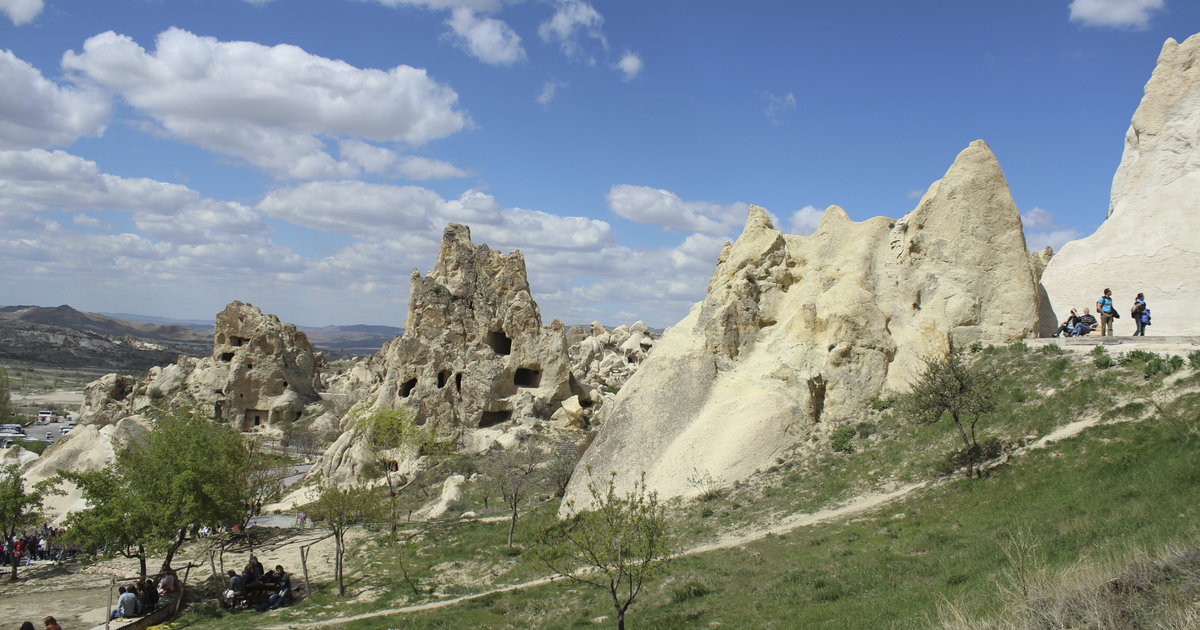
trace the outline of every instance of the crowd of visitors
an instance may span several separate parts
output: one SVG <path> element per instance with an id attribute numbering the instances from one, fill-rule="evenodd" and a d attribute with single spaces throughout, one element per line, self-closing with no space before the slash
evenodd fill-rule
<path id="1" fill-rule="evenodd" d="M 52 528 L 44 523 L 41 528 L 34 532 L 6 539 L 0 538 L 0 566 L 11 566 L 14 556 L 18 561 L 18 565 L 28 565 L 31 560 L 52 561 L 61 562 L 73 560 L 78 553 L 77 549 L 61 541 L 61 537 L 65 530 L 58 528 Z"/>
<path id="2" fill-rule="evenodd" d="M 174 575 L 168 573 L 163 575 L 156 587 L 153 579 L 149 577 L 144 580 L 140 580 L 129 586 L 122 586 L 118 588 L 119 595 L 117 608 L 111 612 L 111 619 L 134 618 L 150 614 L 157 610 L 161 600 L 161 596 L 176 591 Z"/>
<path id="3" fill-rule="evenodd" d="M 229 587 L 225 594 L 225 598 L 232 606 L 244 603 L 256 595 L 261 596 L 270 593 L 265 602 L 257 607 L 257 611 L 264 612 L 269 609 L 278 609 L 291 592 L 292 588 L 290 574 L 286 573 L 281 565 L 276 565 L 274 572 L 267 572 L 256 556 L 252 555 L 240 575 L 232 569 L 228 571 Z"/>
<path id="4" fill-rule="evenodd" d="M 1105 288 L 1101 297 L 1096 302 L 1096 313 L 1099 319 L 1091 314 L 1088 308 L 1083 309 L 1084 314 L 1080 317 L 1075 309 L 1071 309 L 1069 317 L 1060 324 L 1053 337 L 1058 337 L 1064 334 L 1071 337 L 1081 337 L 1099 329 L 1100 336 L 1113 336 L 1115 332 L 1113 321 L 1121 317 L 1114 305 L 1111 289 Z M 1150 325 L 1151 315 L 1143 294 L 1138 292 L 1131 309 L 1130 314 L 1136 326 L 1133 336 L 1145 336 L 1145 326 Z"/>

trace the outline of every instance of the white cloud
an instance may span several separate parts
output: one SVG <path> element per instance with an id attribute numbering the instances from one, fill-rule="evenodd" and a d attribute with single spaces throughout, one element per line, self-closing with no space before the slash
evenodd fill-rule
<path id="1" fill-rule="evenodd" d="M 926 191 L 921 189 L 915 189 L 907 192 L 907 199 L 912 200 L 919 199 L 924 196 Z"/>
<path id="2" fill-rule="evenodd" d="M 657 225 L 683 232 L 695 232 L 712 236 L 726 236 L 745 223 L 749 205 L 741 202 L 725 205 L 702 201 L 684 201 L 671 191 L 649 187 L 620 184 L 612 187 L 606 197 L 610 209 L 619 216 L 636 222 Z"/>
<path id="3" fill-rule="evenodd" d="M 1053 214 L 1039 207 L 1036 207 L 1026 213 L 1021 213 L 1022 226 L 1027 229 L 1044 229 L 1051 228 L 1053 223 Z"/>
<path id="4" fill-rule="evenodd" d="M 616 64 L 616 68 L 623 72 L 625 76 L 623 80 L 627 81 L 631 80 L 637 76 L 643 68 L 643 62 L 640 56 L 636 53 L 626 50 L 619 62 Z"/>
<path id="5" fill-rule="evenodd" d="M 568 83 L 551 80 L 544 83 L 541 94 L 536 99 L 538 103 L 542 105 L 544 109 L 548 109 L 551 102 L 555 97 L 559 88 L 566 87 Z"/>
<path id="6" fill-rule="evenodd" d="M 600 29 L 604 19 L 591 5 L 582 0 L 554 0 L 557 6 L 554 15 L 539 25 L 539 34 L 545 42 L 557 41 L 566 55 L 571 58 L 582 54 L 582 47 L 579 41 L 580 34 L 598 40 L 606 51 L 608 47 L 607 41 Z"/>
<path id="7" fill-rule="evenodd" d="M 387 71 L 357 68 L 344 62 L 318 57 L 290 44 L 270 47 L 251 42 L 222 42 L 172 27 L 158 35 L 154 54 L 149 54 L 129 37 L 106 32 L 86 40 L 82 53 L 65 52 L 62 65 L 120 93 L 127 102 L 150 115 L 169 135 L 244 160 L 278 176 L 311 179 L 356 176 L 358 164 L 334 160 L 319 137 L 361 138 L 379 142 L 404 142 L 415 146 L 451 134 L 472 124 L 464 113 L 455 109 L 457 93 L 429 78 L 425 70 L 399 65 Z"/>
<path id="8" fill-rule="evenodd" d="M 470 174 L 448 162 L 419 156 L 404 156 L 398 162 L 395 171 L 398 175 L 414 180 L 445 179 L 466 177 Z"/>
<path id="9" fill-rule="evenodd" d="M 41 11 L 44 5 L 43 0 L 0 0 L 0 10 L 7 14 L 15 25 L 19 26 L 33 20 Z"/>
<path id="10" fill-rule="evenodd" d="M 82 225 L 102 229 L 109 231 L 115 231 L 115 227 L 110 224 L 103 222 L 98 219 L 82 213 L 78 213 L 73 216 L 73 223 L 77 225 Z"/>
<path id="11" fill-rule="evenodd" d="M 1148 27 L 1151 15 L 1164 7 L 1164 0 L 1073 0 L 1069 7 L 1071 21 L 1079 22 L 1086 26 L 1127 27 L 1141 29 Z"/>
<path id="12" fill-rule="evenodd" d="M 100 136 L 105 129 L 111 106 L 110 98 L 94 87 L 84 85 L 63 87 L 43 77 L 40 71 L 17 57 L 10 51 L 0 50 L 0 149 L 21 149 L 71 145 L 79 136 Z"/>
<path id="13" fill-rule="evenodd" d="M 825 212 L 811 205 L 810 205 L 793 212 L 789 220 L 790 229 L 790 233 L 801 235 L 809 235 L 816 231 Z"/>
<path id="14" fill-rule="evenodd" d="M 456 7 L 446 22 L 453 30 L 453 35 L 447 34 L 456 46 L 486 63 L 494 65 L 511 65 L 517 62 L 526 60 L 526 52 L 520 44 L 521 38 L 504 22 L 495 18 L 479 17 L 470 7 Z"/>
<path id="15" fill-rule="evenodd" d="M 1053 213 L 1035 206 L 1032 210 L 1021 214 L 1021 218 L 1027 246 L 1031 251 L 1037 251 L 1049 246 L 1055 251 L 1059 251 L 1066 242 L 1077 239 L 1081 236 L 1077 230 L 1064 226 L 1055 224 Z"/>
<path id="16" fill-rule="evenodd" d="M 339 155 L 346 164 L 353 165 L 368 173 L 391 177 L 397 176 L 415 180 L 442 179 L 462 177 L 468 176 L 467 172 L 447 162 L 419 156 L 402 156 L 392 150 L 362 142 L 358 140 L 348 139 L 339 142 Z"/>
<path id="17" fill-rule="evenodd" d="M 768 92 L 763 94 L 763 98 L 768 102 L 763 111 L 772 123 L 778 123 L 776 114 L 780 112 L 794 109 L 798 106 L 794 95 L 790 92 L 784 97 L 775 96 L 774 94 Z"/>

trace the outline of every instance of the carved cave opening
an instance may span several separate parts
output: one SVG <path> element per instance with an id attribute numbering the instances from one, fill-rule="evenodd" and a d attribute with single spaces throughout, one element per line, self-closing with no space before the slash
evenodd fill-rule
<path id="1" fill-rule="evenodd" d="M 512 410 L 502 410 L 498 411 L 486 411 L 482 412 L 479 423 L 479 428 L 485 428 L 497 425 L 511 419 L 512 414 Z"/>
<path id="2" fill-rule="evenodd" d="M 243 345 L 243 344 L 247 339 L 235 336 L 231 336 L 230 341 L 231 345 L 239 347 Z"/>
<path id="3" fill-rule="evenodd" d="M 234 356 L 234 352 L 229 352 L 221 354 L 221 360 L 225 362 L 230 362 Z"/>
<path id="4" fill-rule="evenodd" d="M 444 388 L 449 378 L 450 372 L 446 370 L 438 371 L 437 378 L 437 386 L 439 389 Z"/>
<path id="5" fill-rule="evenodd" d="M 518 368 L 514 375 L 514 386 L 526 388 L 536 388 L 540 386 L 541 371 L 537 369 L 525 368 Z"/>
<path id="6" fill-rule="evenodd" d="M 462 385 L 463 377 L 462 373 L 455 374 L 455 384 L 457 393 L 461 396 L 462 390 Z"/>
<path id="7" fill-rule="evenodd" d="M 808 381 L 808 385 L 810 392 L 811 407 L 813 423 L 819 422 L 824 407 L 826 391 L 826 384 L 820 376 Z"/>
<path id="8" fill-rule="evenodd" d="M 412 378 L 402 384 L 400 388 L 399 393 L 401 397 L 406 398 L 411 394 L 413 390 L 416 386 L 418 382 L 416 378 Z"/>
<path id="9" fill-rule="evenodd" d="M 512 340 L 502 331 L 490 331 L 486 337 L 485 341 L 497 355 L 504 356 L 511 354 Z"/>
<path id="10" fill-rule="evenodd" d="M 261 426 L 269 416 L 267 411 L 255 409 L 246 409 L 245 411 L 243 423 L 243 431 L 249 431 L 254 427 Z"/>

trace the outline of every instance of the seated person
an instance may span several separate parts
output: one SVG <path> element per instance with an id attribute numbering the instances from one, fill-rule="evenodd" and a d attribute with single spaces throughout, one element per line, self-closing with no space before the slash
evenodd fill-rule
<path id="1" fill-rule="evenodd" d="M 135 618 L 140 611 L 140 605 L 135 592 L 131 589 L 127 590 L 124 586 L 118 589 L 120 595 L 117 609 L 112 612 L 111 619 L 126 618 Z"/>
<path id="2" fill-rule="evenodd" d="M 290 592 L 291 588 L 290 579 L 290 575 L 285 573 L 281 565 L 277 565 L 273 577 L 275 588 L 275 593 L 270 596 L 269 601 L 258 608 L 258 612 L 264 612 L 268 609 L 278 609 Z"/>
<path id="3" fill-rule="evenodd" d="M 175 579 L 173 575 L 168 573 L 161 579 L 158 588 L 159 595 L 175 592 Z"/>
<path id="4" fill-rule="evenodd" d="M 148 611 L 156 609 L 159 599 L 158 591 L 154 588 L 153 581 L 148 577 L 145 582 L 141 586 L 140 595 L 140 599 L 143 609 Z"/>
<path id="5" fill-rule="evenodd" d="M 1071 309 L 1070 316 L 1066 319 L 1052 336 L 1056 338 L 1065 332 L 1069 337 L 1080 320 L 1075 309 Z"/>
<path id="6" fill-rule="evenodd" d="M 248 589 L 259 586 L 261 583 L 258 576 L 256 573 L 252 564 L 248 564 L 243 568 L 242 578 L 244 586 Z"/>
<path id="7" fill-rule="evenodd" d="M 1084 313 L 1081 317 L 1073 332 L 1073 336 L 1079 337 L 1087 335 L 1088 333 L 1097 328 L 1098 324 L 1097 320 L 1090 313 L 1088 308 L 1084 308 Z"/>
<path id="8" fill-rule="evenodd" d="M 232 600 L 240 597 L 244 597 L 246 593 L 246 589 L 244 579 L 240 576 L 233 569 L 228 570 L 229 586 L 224 595 L 227 600 Z"/>

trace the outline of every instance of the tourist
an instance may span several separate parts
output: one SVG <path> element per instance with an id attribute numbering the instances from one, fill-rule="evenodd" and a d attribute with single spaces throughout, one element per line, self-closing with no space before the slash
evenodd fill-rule
<path id="1" fill-rule="evenodd" d="M 306 519 L 306 514 L 303 512 L 299 512 L 296 518 L 296 524 L 299 529 L 303 529 L 305 525 Z"/>
<path id="2" fill-rule="evenodd" d="M 35 629 L 34 625 L 30 622 L 26 621 L 21 625 L 20 630 L 35 630 Z"/>
<path id="3" fill-rule="evenodd" d="M 168 573 L 159 581 L 158 592 L 161 596 L 175 591 L 175 579 L 172 574 Z"/>
<path id="4" fill-rule="evenodd" d="M 1102 297 L 1098 300 L 1096 304 L 1100 322 L 1100 336 L 1111 336 L 1114 334 L 1113 325 L 1113 319 L 1118 316 L 1113 304 L 1111 296 L 1111 289 L 1105 288 Z"/>
<path id="5" fill-rule="evenodd" d="M 128 590 L 124 587 L 119 587 L 118 591 L 120 595 L 118 599 L 118 608 L 112 612 L 111 619 L 126 618 L 134 618 L 140 611 L 140 605 L 136 595 L 133 591 L 132 587 Z"/>
<path id="6" fill-rule="evenodd" d="M 269 609 L 277 609 L 282 605 L 283 601 L 289 594 L 291 589 L 290 578 L 289 574 L 285 573 L 282 565 L 276 565 L 274 574 L 271 576 L 275 586 L 275 593 L 270 596 L 269 601 L 258 608 L 258 612 L 264 612 Z"/>
<path id="7" fill-rule="evenodd" d="M 157 590 L 155 589 L 151 578 L 147 578 L 140 586 L 140 590 L 142 595 L 141 602 L 145 610 L 153 610 L 157 608 L 159 597 Z"/>
<path id="8" fill-rule="evenodd" d="M 48 616 L 43 619 L 45 630 L 62 630 L 61 626 L 57 623 L 56 619 L 52 616 Z"/>
<path id="9" fill-rule="evenodd" d="M 1091 315 L 1088 308 L 1084 308 L 1084 314 L 1079 318 L 1079 322 L 1076 326 L 1073 332 L 1073 336 L 1078 337 L 1087 335 L 1097 327 L 1097 319 Z"/>
<path id="10" fill-rule="evenodd" d="M 1065 333 L 1069 337 L 1077 324 L 1079 323 L 1079 317 L 1077 314 L 1075 309 L 1071 309 L 1070 316 L 1066 319 L 1052 336 L 1056 338 L 1061 334 Z"/>
<path id="11" fill-rule="evenodd" d="M 229 587 L 225 594 L 226 600 L 233 600 L 245 594 L 245 580 L 232 569 L 228 570 L 229 583 Z"/>
<path id="12" fill-rule="evenodd" d="M 1131 311 L 1131 316 L 1135 322 L 1136 328 L 1135 332 L 1132 336 L 1144 336 L 1146 322 L 1143 317 L 1148 320 L 1146 314 L 1148 310 L 1145 302 L 1143 293 L 1138 293 Z"/>

